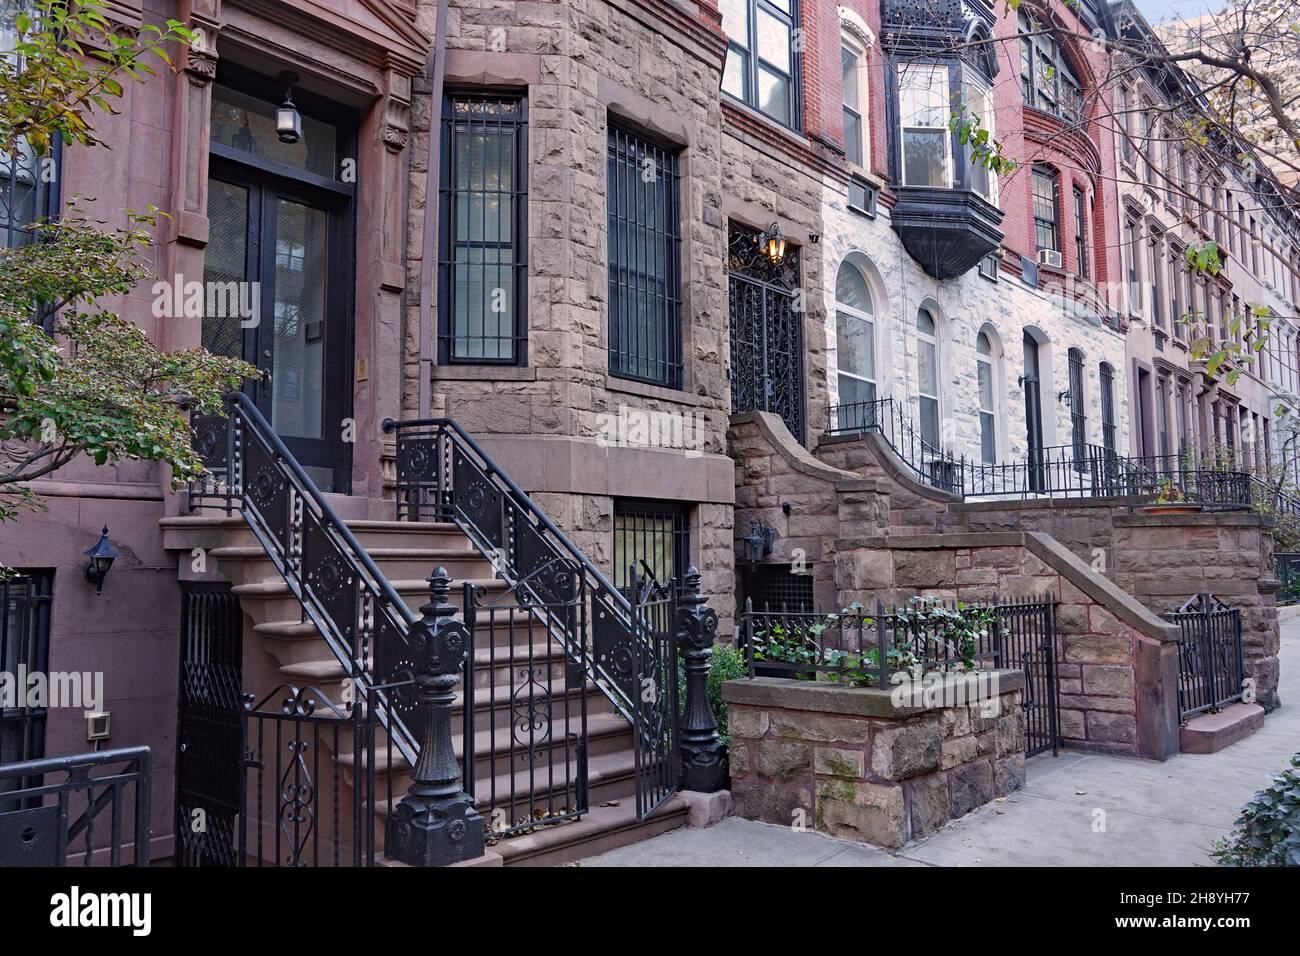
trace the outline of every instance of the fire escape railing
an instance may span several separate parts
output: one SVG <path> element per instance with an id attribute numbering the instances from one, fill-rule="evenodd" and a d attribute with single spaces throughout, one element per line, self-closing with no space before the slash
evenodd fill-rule
<path id="1" fill-rule="evenodd" d="M 378 718 L 403 756 L 414 765 L 422 738 L 424 711 L 414 702 L 389 696 L 382 688 L 396 680 L 404 663 L 414 658 L 409 635 L 417 619 L 363 547 L 248 397 L 236 392 L 227 396 L 225 416 L 194 416 L 195 449 L 205 466 L 205 474 L 189 487 L 189 511 L 215 506 L 227 515 L 240 514 L 301 607 L 302 619 L 311 621 L 356 685 L 359 700 L 365 695 L 378 702 Z"/>

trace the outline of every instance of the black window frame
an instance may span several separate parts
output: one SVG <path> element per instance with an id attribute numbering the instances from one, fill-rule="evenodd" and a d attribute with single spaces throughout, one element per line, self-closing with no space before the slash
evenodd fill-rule
<path id="1" fill-rule="evenodd" d="M 1114 368 L 1109 362 L 1100 362 L 1099 367 L 1099 378 L 1102 434 L 1102 447 L 1108 456 L 1116 454 L 1117 427 L 1115 417 Z"/>
<path id="2" fill-rule="evenodd" d="M 687 503 L 638 498 L 614 498 L 611 540 L 611 552 L 613 563 L 612 581 L 617 589 L 631 597 L 631 585 L 637 581 L 642 573 L 641 560 L 647 556 L 638 550 L 628 562 L 620 559 L 619 533 L 629 533 L 645 542 L 652 537 L 663 538 L 663 530 L 648 527 L 651 522 L 671 521 L 670 541 L 658 543 L 670 548 L 674 566 L 672 575 L 665 574 L 662 568 L 651 566 L 651 571 L 660 585 L 680 588 L 686 571 L 690 566 L 690 507 Z M 634 568 L 636 573 L 627 578 Z"/>
<path id="3" fill-rule="evenodd" d="M 1045 249 L 1060 253 L 1060 244 L 1059 173 L 1055 168 L 1042 164 L 1035 164 L 1032 168 L 1031 187 L 1032 211 L 1034 220 L 1036 249 L 1040 251 Z M 1041 194 L 1038 187 L 1045 179 L 1050 185 L 1052 218 L 1048 220 L 1040 215 L 1041 204 L 1047 201 Z M 1052 245 L 1043 245 L 1040 240 L 1044 229 L 1050 230 Z"/>
<path id="4" fill-rule="evenodd" d="M 801 0 L 790 0 L 791 9 L 789 13 L 767 0 L 740 0 L 747 8 L 748 37 L 743 45 L 728 35 L 727 57 L 731 57 L 736 50 L 742 58 L 745 66 L 743 95 L 739 97 L 724 87 L 721 91 L 725 96 L 754 110 L 772 122 L 799 133 L 803 128 L 802 103 L 802 55 L 795 38 L 801 28 Z M 785 121 L 763 110 L 758 98 L 759 58 L 757 47 L 758 33 L 758 15 L 760 11 L 787 22 L 790 29 L 790 68 L 787 106 L 790 112 L 790 122 Z M 763 59 L 763 65 L 776 74 L 784 73 L 779 67 Z"/>
<path id="5" fill-rule="evenodd" d="M 438 282 L 438 338 L 437 359 L 438 365 L 483 365 L 507 367 L 527 367 L 528 235 L 528 99 L 526 91 L 515 88 L 458 88 L 445 92 L 442 105 L 441 162 L 439 193 Z M 454 186 L 455 136 L 463 122 L 453 108 L 458 103 L 514 102 L 519 106 L 515 116 L 483 121 L 483 127 L 513 127 L 514 139 L 511 167 L 512 189 L 494 191 L 498 196 L 509 194 L 514 207 L 510 212 L 512 261 L 509 267 L 513 282 L 511 336 L 511 355 L 507 357 L 458 355 L 455 343 L 475 336 L 458 336 L 454 327 L 456 265 L 453 246 L 457 225 L 458 193 Z M 464 244 L 470 248 L 503 247 L 501 243 L 480 242 Z M 479 339 L 497 341 L 500 337 L 479 335 Z"/>
<path id="6" fill-rule="evenodd" d="M 1070 63 L 1060 39 L 1046 27 L 1022 9 L 1019 13 L 1017 23 L 1020 41 L 1019 77 L 1023 104 L 1073 123 L 1079 123 L 1083 118 L 1084 90 Z M 1051 76 L 1040 77 L 1039 60 L 1050 60 Z M 1050 91 L 1039 82 L 1044 79 L 1051 85 Z M 1050 56 L 1044 56 L 1043 49 L 1050 50 Z M 1048 106 L 1039 101 L 1046 99 Z"/>
<path id="7" fill-rule="evenodd" d="M 1088 278 L 1090 274 L 1087 235 L 1087 221 L 1086 194 L 1083 189 L 1076 185 L 1072 188 L 1074 212 L 1076 264 L 1077 274 L 1082 278 Z"/>
<path id="8" fill-rule="evenodd" d="M 680 185 L 680 148 L 611 118 L 607 138 L 607 251 L 608 255 L 607 336 L 608 373 L 613 377 L 679 390 L 683 388 L 684 354 L 683 327 L 681 190 Z M 629 242 L 619 242 L 628 225 L 644 232 L 667 244 L 655 255 L 661 255 L 666 272 L 662 278 L 621 265 L 621 258 L 627 254 Z M 635 325 L 636 316 L 625 317 L 621 306 L 643 292 L 650 294 L 665 325 L 662 335 L 663 355 L 649 355 L 645 350 L 648 340 Z M 639 219 L 640 204 L 636 195 L 628 195 L 627 188 L 647 185 L 642 174 L 644 161 L 652 158 L 659 173 L 653 182 L 667 184 L 662 203 L 662 228 Z M 644 255 L 649 245 L 637 239 L 634 255 Z M 646 367 L 661 366 L 660 374 L 647 374 Z M 623 277 L 635 275 L 636 289 Z M 652 293 L 653 283 L 662 287 L 662 293 Z M 635 218 L 626 218 L 630 208 Z"/>
<path id="9" fill-rule="evenodd" d="M 0 672 L 16 675 L 21 669 L 28 673 L 49 673 L 50 627 L 53 597 L 54 569 L 27 569 L 12 569 L 9 575 L 0 579 Z M 45 737 L 48 708 L 29 708 L 25 706 L 0 707 L 0 764 L 38 759 L 45 755 Z M 15 616 L 23 620 L 24 634 L 14 634 L 10 628 L 10 619 Z M 15 593 L 21 581 L 23 593 Z M 0 807 L 4 804 L 0 792 Z"/>
<path id="10" fill-rule="evenodd" d="M 1076 347 L 1071 347 L 1067 352 L 1071 430 L 1071 442 L 1075 471 L 1084 472 L 1087 467 L 1087 422 L 1085 398 L 1084 359 L 1083 351 Z"/>

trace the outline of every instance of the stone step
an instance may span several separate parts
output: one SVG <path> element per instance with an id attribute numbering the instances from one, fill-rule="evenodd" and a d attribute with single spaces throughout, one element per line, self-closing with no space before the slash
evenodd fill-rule
<path id="1" fill-rule="evenodd" d="M 518 681 L 519 668 L 537 669 L 537 680 L 544 682 L 548 676 L 557 687 L 563 681 L 566 661 L 563 651 L 548 642 L 514 647 L 514 654 L 505 653 L 503 648 L 475 647 L 471 677 L 476 688 L 508 686 L 512 673 Z M 281 674 L 289 684 L 321 685 L 331 683 L 341 683 L 347 676 L 347 671 L 336 658 L 318 656 L 324 648 L 316 647 L 317 655 L 287 663 L 279 669 Z M 317 636 L 313 627 L 308 625 L 312 639 Z"/>
<path id="2" fill-rule="evenodd" d="M 198 515 L 163 518 L 159 521 L 163 532 L 163 545 L 166 550 L 189 550 L 199 547 L 211 550 L 224 547 L 261 547 L 256 537 L 241 516 Z M 386 520 L 354 520 L 346 522 L 349 529 L 365 549 L 421 547 L 434 548 L 463 548 L 468 545 L 464 534 L 455 524 L 447 522 L 402 522 Z"/>
<path id="3" fill-rule="evenodd" d="M 285 582 L 278 578 L 233 586 L 232 592 L 239 597 L 245 613 L 256 625 L 276 621 L 293 620 L 301 616 L 301 607 Z M 411 611 L 415 611 L 430 600 L 429 584 L 424 579 L 396 579 L 389 582 Z M 504 594 L 509 588 L 504 581 L 494 578 L 465 579 L 477 588 L 481 588 L 488 600 Z M 463 604 L 462 582 L 455 582 L 448 597 L 453 606 L 461 608 Z"/>
<path id="4" fill-rule="evenodd" d="M 682 797 L 674 793 L 643 824 L 636 820 L 635 799 L 631 796 L 621 799 L 613 806 L 600 806 L 594 802 L 590 810 L 578 820 L 543 828 L 535 832 L 497 841 L 491 850 L 501 855 L 505 866 L 554 866 L 573 862 L 631 844 L 685 825 L 688 817 L 688 805 Z"/>
<path id="5" fill-rule="evenodd" d="M 1204 713 L 1191 718 L 1180 728 L 1180 751 L 1189 754 L 1208 754 L 1215 753 L 1252 734 L 1263 726 L 1265 713 L 1262 705 L 1237 702 L 1225 707 L 1217 713 Z"/>
<path id="6" fill-rule="evenodd" d="M 437 567 L 442 566 L 454 580 L 491 578 L 495 575 L 492 565 L 475 550 L 467 545 L 457 548 L 384 547 L 368 549 L 368 553 L 385 577 L 391 580 L 427 577 Z M 219 573 L 223 562 L 238 562 L 243 565 L 238 580 L 250 582 L 277 579 L 279 574 L 270 558 L 260 546 L 246 545 L 216 548 L 209 552 L 209 557 L 216 560 Z"/>

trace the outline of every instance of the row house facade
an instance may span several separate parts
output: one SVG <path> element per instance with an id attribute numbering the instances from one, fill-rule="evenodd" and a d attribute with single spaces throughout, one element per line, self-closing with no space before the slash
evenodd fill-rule
<path id="1" fill-rule="evenodd" d="M 165 349 L 198 346 L 245 358 L 268 373 L 246 393 L 322 493 L 349 522 L 391 517 L 398 459 L 385 419 L 453 418 L 618 588 L 630 587 L 640 567 L 667 583 L 694 564 L 725 636 L 756 582 L 739 573 L 737 495 L 746 467 L 727 441 L 733 415 L 768 411 L 806 451 L 888 407 L 927 451 L 990 466 L 1090 449 L 1149 455 L 1212 435 L 1244 448 L 1248 426 L 1267 450 L 1271 409 L 1296 385 L 1294 222 L 1231 180 L 1215 185 L 1245 204 L 1245 224 L 1225 223 L 1229 266 L 1214 288 L 1279 315 L 1264 361 L 1230 387 L 1205 377 L 1181 346 L 1166 310 L 1163 326 L 1127 293 L 1143 274 L 1126 252 L 1160 235 L 1166 249 L 1198 227 L 1146 181 L 1119 126 L 1105 49 L 1072 38 L 1118 31 L 1113 9 L 1100 1 L 1023 0 L 1016 12 L 983 0 L 920 4 L 898 0 L 524 0 L 481 4 L 449 0 L 117 0 L 112 14 L 127 27 L 174 18 L 197 28 L 203 41 L 178 52 L 177 70 L 127 89 L 118 115 L 102 122 L 106 149 L 63 151 L 57 188 L 42 196 L 17 172 L 6 185 L 5 240 L 24 241 L 17 195 L 29 221 L 77 193 L 94 195 L 110 223 L 123 207 L 163 209 L 150 264 L 162 284 L 123 295 L 119 307 Z M 22 573 L 6 583 L 4 662 L 64 671 L 103 671 L 112 743 L 146 743 L 155 751 L 157 854 L 169 854 L 182 610 L 193 586 L 227 586 L 220 558 L 201 570 L 181 526 L 188 504 L 160 465 L 128 462 L 102 467 L 80 462 L 34 487 L 48 507 L 0 529 L 0 562 Z M 85 716 L 65 708 L 5 730 L 0 762 L 86 749 Z M 243 282 L 258 290 L 261 322 L 158 308 L 173 284 Z M 1017 162 L 1001 175 L 984 165 L 949 124 L 954 101 Z M 120 556 L 101 594 L 86 585 L 84 553 L 105 526 Z M 244 675 L 275 675 L 263 623 L 244 619 Z M 289 100 L 302 119 L 296 140 L 277 136 L 276 111 Z M 1155 80 L 1135 78 L 1135 91 L 1154 96 Z"/>
<path id="2" fill-rule="evenodd" d="M 1151 72 L 1130 63 L 1116 63 L 1116 145 L 1122 207 L 1119 222 L 1124 269 L 1124 309 L 1131 318 L 1127 342 L 1134 425 L 1128 449 L 1134 455 L 1229 459 L 1256 469 L 1285 455 L 1288 470 L 1294 473 L 1294 450 L 1273 447 L 1287 442 L 1288 428 L 1277 423 L 1295 410 L 1299 339 L 1296 328 L 1298 227 L 1292 196 L 1256 160 L 1244 165 L 1226 164 L 1220 159 L 1234 148 L 1220 141 L 1197 149 L 1186 132 L 1195 126 L 1196 87 L 1179 71 Z M 1131 3 L 1113 5 L 1126 38 L 1145 43 L 1161 42 Z M 1187 268 L 1187 249 L 1214 242 L 1223 266 L 1214 277 Z M 1233 357 L 1219 369 L 1209 369 L 1206 355 L 1226 347 Z M 1228 372 L 1239 370 L 1230 384 Z"/>

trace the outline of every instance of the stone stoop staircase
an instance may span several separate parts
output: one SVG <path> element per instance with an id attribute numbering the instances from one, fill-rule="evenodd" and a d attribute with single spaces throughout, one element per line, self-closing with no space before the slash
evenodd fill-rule
<path id="1" fill-rule="evenodd" d="M 242 518 L 201 513 L 162 520 L 165 549 L 178 552 L 182 580 L 230 581 L 244 611 L 244 686 L 263 695 L 280 684 L 317 687 L 335 701 L 341 700 L 347 672 L 311 622 L 303 617 L 299 604 Z M 635 819 L 633 729 L 589 680 L 581 693 L 586 698 L 589 811 L 576 821 L 555 824 L 499 840 L 491 848 L 508 865 L 552 865 L 566 863 L 662 833 L 686 823 L 687 809 L 683 799 L 673 795 L 644 823 Z M 407 605 L 414 610 L 429 600 L 428 574 L 441 565 L 455 581 L 450 598 L 459 609 L 464 601 L 460 585 L 467 581 L 485 590 L 485 601 L 504 594 L 508 587 L 455 524 L 402 522 L 349 517 L 353 514 L 391 514 L 392 503 L 328 495 L 328 499 Z M 481 619 L 474 640 L 475 713 L 473 718 L 477 807 L 491 828 L 491 780 L 495 769 L 498 794 L 530 787 L 527 766 L 519 766 L 513 780 L 503 765 L 514 757 L 492 750 L 492 727 L 498 740 L 509 737 L 513 713 L 512 689 L 525 677 L 525 669 L 551 674 L 558 684 L 552 698 L 563 697 L 564 653 L 535 618 L 528 641 L 501 639 L 508 622 L 498 612 L 495 630 Z M 381 728 L 376 753 L 376 771 L 389 779 L 395 805 L 409 785 L 410 765 L 394 748 L 392 766 L 388 766 Z M 350 786 L 355 772 L 350 733 L 336 758 Z M 206 549 L 208 565 L 203 575 L 190 574 L 189 552 L 196 548 Z M 530 792 L 544 804 L 549 773 L 541 773 Z M 376 840 L 381 847 L 387 803 L 377 803 Z M 462 686 L 453 714 L 453 727 L 461 727 L 465 700 Z M 511 612 L 517 633 L 529 625 L 526 612 Z M 553 739 L 561 746 L 564 717 L 557 713 Z M 571 694 L 566 710 L 576 716 L 579 701 Z M 546 767 L 564 768 L 565 759 L 557 754 Z M 462 757 L 463 735 L 455 734 L 455 751 Z M 573 779 L 577 779 L 576 759 L 568 761 Z M 387 793 L 381 780 L 377 792 Z"/>

